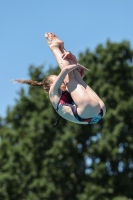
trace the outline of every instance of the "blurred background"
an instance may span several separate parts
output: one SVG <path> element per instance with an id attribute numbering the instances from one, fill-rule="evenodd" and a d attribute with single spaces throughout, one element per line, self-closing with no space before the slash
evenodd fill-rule
<path id="1" fill-rule="evenodd" d="M 35 1 L 19 1 L 15 0 L 13 1 L 6 0 L 8 1 L 0 0 L 0 21 L 1 27 L 0 36 L 0 66 L 1 70 L 0 77 L 0 92 L 1 94 L 0 115 L 4 117 L 6 113 L 7 106 L 13 106 L 16 94 L 20 87 L 19 85 L 13 85 L 10 81 L 11 79 L 22 78 L 28 78 L 28 74 L 27 70 L 29 66 L 33 64 L 36 66 L 41 65 L 45 65 L 45 71 L 51 66 L 56 66 L 56 62 L 48 47 L 44 38 L 44 32 L 52 32 L 58 35 L 65 43 L 66 49 L 72 51 L 77 57 L 80 51 L 84 51 L 87 47 L 93 51 L 96 46 L 100 43 L 105 44 L 106 40 L 109 39 L 113 42 L 120 42 L 124 39 L 128 40 L 133 46 L 132 32 L 133 34 L 133 11 L 132 13 L 133 6 L 133 2 L 124 0 L 118 1 L 113 0 L 111 1 L 100 1 L 96 0 L 92 1 L 91 0 L 82 2 L 74 0 L 72 2 L 59 0 L 57 1 L 46 1 L 40 0 L 39 2 Z"/>
<path id="2" fill-rule="evenodd" d="M 38 1 L 6 0 L 0 0 L 0 26 L 1 24 L 0 39 L 0 91 L 1 95 L 0 102 L 0 200 L 93 200 L 133 200 L 133 195 L 133 103 L 133 11 L 133 2 L 124 0 L 118 1 L 93 0 L 83 1 L 46 1 L 42 0 Z M 42 88 L 31 87 L 12 83 L 11 79 L 31 79 L 41 81 L 49 74 L 53 73 L 58 74 L 59 70 L 55 59 L 48 47 L 44 37 L 44 32 L 52 32 L 65 42 L 65 48 L 75 54 L 80 63 L 91 70 L 88 76 L 85 76 L 85 80 L 96 92 L 106 104 L 107 112 L 103 120 L 94 125 L 80 125 L 72 123 L 62 119 L 57 127 L 52 130 L 52 127 L 58 116 L 55 112 Z"/>

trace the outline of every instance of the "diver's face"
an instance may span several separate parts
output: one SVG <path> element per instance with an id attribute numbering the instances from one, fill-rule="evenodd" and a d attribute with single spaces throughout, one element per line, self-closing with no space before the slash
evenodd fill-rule
<path id="1" fill-rule="evenodd" d="M 56 80 L 57 76 L 56 75 L 52 75 L 51 77 L 51 81 L 54 82 Z"/>
<path id="2" fill-rule="evenodd" d="M 60 87 L 61 90 L 66 90 L 66 86 L 64 82 L 65 81 L 63 81 Z"/>
<path id="3" fill-rule="evenodd" d="M 61 90 L 66 90 L 66 86 L 64 82 L 65 81 L 63 81 L 60 87 Z M 52 83 L 53 84 L 57 77 L 58 76 L 54 75 L 51 77 Z"/>

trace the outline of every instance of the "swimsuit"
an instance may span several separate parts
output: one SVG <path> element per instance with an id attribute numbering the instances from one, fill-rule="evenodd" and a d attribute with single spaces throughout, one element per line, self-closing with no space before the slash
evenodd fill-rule
<path id="1" fill-rule="evenodd" d="M 101 109 L 99 114 L 97 116 L 90 118 L 85 119 L 80 117 L 77 112 L 77 106 L 73 100 L 69 92 L 66 90 L 67 91 L 63 91 L 60 99 L 56 109 L 54 109 L 58 112 L 59 107 L 62 106 L 70 106 L 72 110 L 73 114 L 78 121 L 84 122 L 88 122 L 88 124 L 93 124 L 99 121 L 103 116 L 103 110 Z"/>

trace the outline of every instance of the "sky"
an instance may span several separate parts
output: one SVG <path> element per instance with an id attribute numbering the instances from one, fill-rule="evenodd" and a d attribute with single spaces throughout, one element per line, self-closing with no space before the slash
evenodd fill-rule
<path id="1" fill-rule="evenodd" d="M 42 0 L 36 1 L 38 0 L 0 0 L 0 117 L 4 118 L 8 107 L 12 108 L 16 104 L 15 99 L 19 99 L 18 93 L 22 85 L 12 83 L 11 79 L 29 79 L 28 69 L 30 65 L 34 65 L 36 67 L 44 65 L 44 70 L 47 70 L 51 66 L 55 67 L 57 64 L 55 59 L 48 47 L 43 33 L 50 32 L 55 33 L 60 39 L 64 40 L 66 50 L 70 50 L 78 58 L 79 53 L 85 51 L 88 47 L 92 52 L 98 44 L 105 44 L 108 39 L 112 42 L 120 42 L 124 40 L 128 40 L 133 48 L 133 0 L 76 0 L 68 1 L 56 0 L 50 1 Z M 26 88 L 28 86 L 22 86 Z"/>

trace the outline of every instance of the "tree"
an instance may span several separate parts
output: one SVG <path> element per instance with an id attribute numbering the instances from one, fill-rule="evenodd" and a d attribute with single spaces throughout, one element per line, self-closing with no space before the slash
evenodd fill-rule
<path id="1" fill-rule="evenodd" d="M 79 62 L 90 69 L 91 71 L 85 78 L 87 83 L 96 91 L 106 104 L 107 108 L 107 113 L 103 120 L 94 125 L 78 125 L 62 119 L 57 127 L 52 130 L 52 125 L 58 116 L 52 107 L 47 97 L 44 93 L 43 89 L 36 87 L 29 87 L 27 94 L 23 88 L 19 91 L 19 97 L 14 107 L 8 111 L 6 119 L 0 124 L 1 141 L 0 166 L 0 199 L 3 200 L 45 200 L 49 200 L 53 199 L 58 200 L 114 200 L 130 200 L 133 196 L 133 161 L 132 157 L 133 143 L 133 87 L 133 69 L 132 62 L 133 52 L 128 42 L 124 41 L 120 43 L 113 43 L 107 41 L 106 46 L 98 45 L 95 52 L 91 52 L 87 49 L 84 53 L 79 53 Z M 51 69 L 45 74 L 42 67 L 33 67 L 32 65 L 29 69 L 29 77 L 34 80 L 42 80 L 48 74 L 59 72 L 58 68 Z"/>
<path id="2" fill-rule="evenodd" d="M 85 54 L 80 54 L 80 61 L 84 65 L 88 64 L 90 66 L 92 74 L 91 78 L 88 76 L 88 84 L 92 85 L 95 91 L 101 96 L 106 103 L 107 109 L 107 113 L 103 121 L 94 126 L 91 134 L 97 133 L 96 137 L 89 137 L 88 146 L 88 154 L 92 161 L 91 167 L 89 165 L 90 174 L 88 174 L 89 181 L 86 185 L 86 187 L 84 190 L 83 195 L 80 196 L 82 200 L 86 199 L 90 196 L 89 200 L 98 199 L 113 199 L 115 197 L 129 199 L 133 197 L 132 186 L 133 188 L 133 161 L 132 157 L 133 141 L 133 114 L 133 68 L 132 64 L 133 52 L 130 48 L 130 44 L 125 41 L 119 44 L 107 41 L 106 46 L 98 45 L 98 46 L 93 54 L 86 50 Z M 95 130 L 96 126 L 99 127 L 97 131 Z"/>

